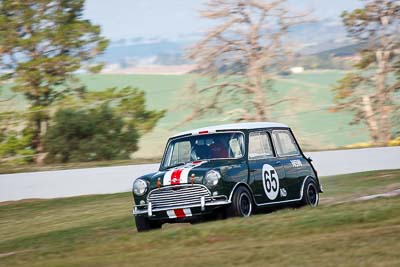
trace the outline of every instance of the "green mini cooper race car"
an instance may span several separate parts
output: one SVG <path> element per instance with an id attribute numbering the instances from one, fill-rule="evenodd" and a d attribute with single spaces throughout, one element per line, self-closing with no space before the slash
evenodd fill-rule
<path id="1" fill-rule="evenodd" d="M 311 159 L 305 157 L 298 144 L 290 128 L 284 124 L 268 122 L 244 123 L 221 125 L 198 129 L 181 133 L 169 138 L 159 171 L 138 178 L 133 182 L 134 208 L 134 213 L 137 230 L 143 231 L 160 228 L 163 223 L 182 222 L 194 222 L 216 217 L 248 216 L 264 207 L 297 206 L 306 205 L 317 206 L 319 201 L 319 194 L 322 190 L 316 171 L 311 163 Z"/>

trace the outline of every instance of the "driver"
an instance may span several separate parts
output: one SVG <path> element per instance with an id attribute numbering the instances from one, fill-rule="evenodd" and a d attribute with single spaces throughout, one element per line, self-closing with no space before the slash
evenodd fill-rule
<path id="1" fill-rule="evenodd" d="M 214 143 L 210 145 L 211 157 L 214 158 L 228 158 L 228 151 L 225 146 L 222 139 L 220 138 L 216 138 L 214 141 Z"/>

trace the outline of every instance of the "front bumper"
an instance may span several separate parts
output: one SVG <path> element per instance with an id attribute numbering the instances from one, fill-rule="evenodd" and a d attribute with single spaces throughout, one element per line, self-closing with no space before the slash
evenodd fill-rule
<path id="1" fill-rule="evenodd" d="M 132 213 L 136 216 L 146 216 L 150 219 L 168 218 L 168 211 L 179 210 L 185 210 L 190 209 L 191 211 L 190 216 L 195 216 L 208 213 L 216 208 L 232 203 L 224 196 L 220 197 L 214 197 L 212 201 L 208 201 L 206 202 L 204 198 L 201 199 L 200 204 L 185 205 L 173 206 L 161 208 L 153 208 L 151 202 L 148 202 L 148 204 L 139 206 L 135 206 Z"/>

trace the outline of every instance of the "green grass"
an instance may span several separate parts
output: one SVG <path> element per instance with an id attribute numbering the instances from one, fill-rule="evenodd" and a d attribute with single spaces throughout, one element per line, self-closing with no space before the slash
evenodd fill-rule
<path id="1" fill-rule="evenodd" d="M 334 178 L 328 177 L 322 177 L 321 181 L 326 191 L 323 195 L 322 203 L 334 203 L 353 200 L 356 198 L 367 195 L 385 193 L 396 189 L 400 189 L 400 170 L 391 170 L 389 171 L 378 171 L 358 173 L 350 175 L 342 175 L 334 176 Z"/>
<path id="2" fill-rule="evenodd" d="M 294 97 L 299 100 L 294 104 L 284 104 L 273 111 L 272 120 L 286 123 L 291 126 L 304 147 L 311 149 L 323 149 L 339 147 L 368 140 L 368 134 L 364 126 L 348 126 L 351 116 L 347 113 L 330 113 L 326 108 L 333 104 L 333 97 L 330 90 L 331 86 L 345 74 L 341 71 L 316 71 L 302 73 L 280 78 L 274 84 L 275 92 L 268 98 L 274 100 L 286 97 Z M 115 86 L 119 87 L 130 86 L 138 87 L 144 90 L 147 96 L 148 106 L 153 109 L 167 109 L 168 113 L 158 124 L 154 131 L 141 138 L 139 151 L 134 154 L 138 158 L 152 158 L 162 155 L 167 138 L 175 133 L 189 129 L 210 125 L 234 122 L 230 120 L 226 120 L 222 114 L 210 114 L 206 118 L 198 119 L 183 126 L 176 127 L 188 114 L 197 101 L 182 101 L 183 89 L 195 80 L 200 80 L 194 75 L 124 75 L 83 75 L 79 76 L 89 90 L 102 90 L 106 88 Z M 11 106 L 5 104 L 1 105 L 8 110 L 15 107 L 23 109 L 26 104 L 20 95 L 12 101 Z M 11 94 L 5 85 L 1 90 L 0 98 L 5 98 Z M 204 83 L 204 79 L 199 82 Z"/>
<path id="3" fill-rule="evenodd" d="M 0 266 L 268 266 L 399 266 L 400 234 L 400 197 L 384 198 L 361 202 L 354 202 L 361 192 L 374 193 L 398 187 L 400 180 L 400 170 L 394 171 L 382 171 L 322 178 L 326 192 L 322 196 L 322 204 L 317 208 L 287 209 L 268 214 L 255 215 L 249 218 L 238 218 L 194 225 L 185 224 L 175 225 L 165 225 L 162 230 L 140 234 L 136 232 L 131 213 L 132 197 L 130 193 L 79 197 L 3 204 L 0 208 Z M 344 198 L 350 202 L 336 204 Z"/>

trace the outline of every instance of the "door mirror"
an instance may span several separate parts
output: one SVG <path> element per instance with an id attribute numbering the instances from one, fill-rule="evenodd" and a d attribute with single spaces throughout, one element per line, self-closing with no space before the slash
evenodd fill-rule
<path id="1" fill-rule="evenodd" d="M 311 163 L 313 161 L 311 157 L 307 157 L 307 161 Z"/>

